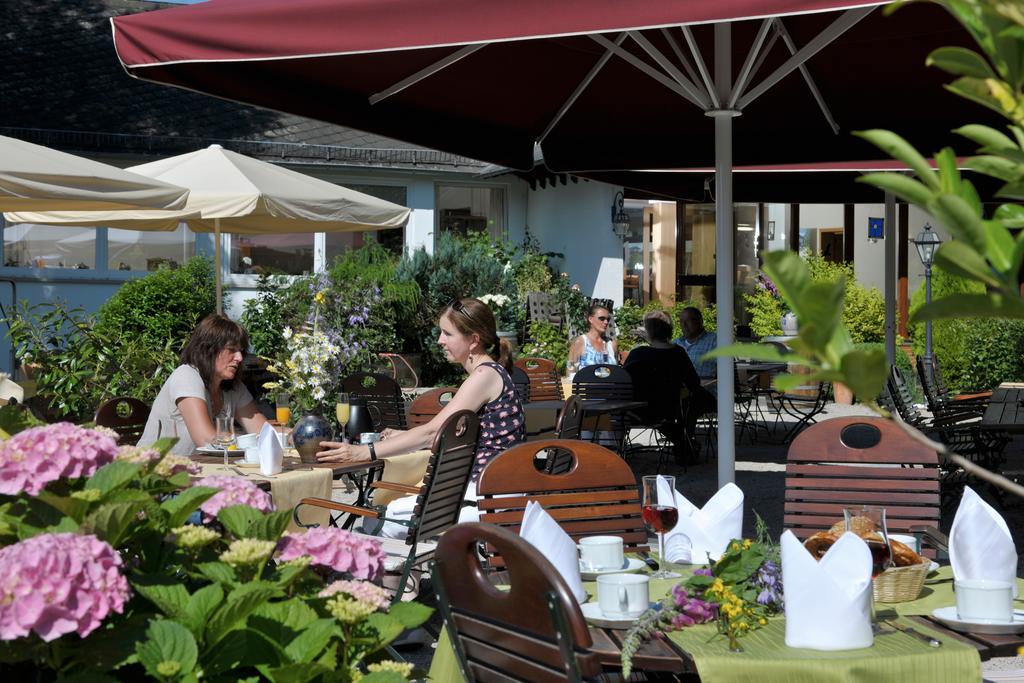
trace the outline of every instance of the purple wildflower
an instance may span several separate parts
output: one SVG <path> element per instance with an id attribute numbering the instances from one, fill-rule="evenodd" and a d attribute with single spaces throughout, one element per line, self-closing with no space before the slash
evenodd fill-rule
<path id="1" fill-rule="evenodd" d="M 758 604 L 769 606 L 779 611 L 783 609 L 784 604 L 781 572 L 778 564 L 770 560 L 766 560 L 759 569 L 753 583 L 755 588 L 759 589 L 757 600 Z"/>

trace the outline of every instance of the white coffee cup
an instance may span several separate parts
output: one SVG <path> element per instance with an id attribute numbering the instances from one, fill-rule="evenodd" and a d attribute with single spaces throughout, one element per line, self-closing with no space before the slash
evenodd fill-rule
<path id="1" fill-rule="evenodd" d="M 257 446 L 253 446 L 245 449 L 244 461 L 248 464 L 258 465 L 260 462 L 259 454 L 259 450 Z"/>
<path id="2" fill-rule="evenodd" d="M 624 565 L 624 554 L 622 538 L 617 536 L 595 536 L 582 538 L 577 546 L 580 553 L 581 565 L 585 571 L 594 571 L 617 570 L 622 569 Z"/>
<path id="3" fill-rule="evenodd" d="M 250 448 L 255 447 L 258 443 L 259 434 L 252 433 L 238 436 L 236 441 L 238 449 L 242 450 L 246 450 Z"/>
<path id="4" fill-rule="evenodd" d="M 955 580 L 955 589 L 958 616 L 962 621 L 1007 623 L 1013 621 L 1012 585 L 1009 581 L 980 580 Z"/>
<path id="5" fill-rule="evenodd" d="M 598 605 L 600 610 L 607 618 L 636 618 L 649 608 L 650 604 L 649 593 L 649 577 L 641 574 L 610 574 L 597 577 L 597 585 Z"/>

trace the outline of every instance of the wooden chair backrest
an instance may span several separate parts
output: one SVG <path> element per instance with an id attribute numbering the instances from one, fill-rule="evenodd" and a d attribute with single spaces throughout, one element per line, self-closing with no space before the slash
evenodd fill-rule
<path id="1" fill-rule="evenodd" d="M 538 501 L 567 533 L 576 540 L 590 535 L 613 535 L 623 537 L 625 552 L 647 550 L 647 533 L 642 520 L 641 498 L 635 475 L 629 465 L 614 452 L 601 446 L 584 441 L 551 439 L 524 443 L 509 449 L 492 460 L 482 471 L 477 483 L 478 507 L 483 521 L 518 531 L 528 501 Z M 541 450 L 568 452 L 570 459 L 568 470 L 555 474 L 540 471 L 532 464 Z"/>
<path id="2" fill-rule="evenodd" d="M 458 387 L 439 387 L 423 393 L 416 397 L 409 406 L 407 417 L 407 423 L 410 428 L 425 424 L 435 417 L 453 397 Z"/>
<path id="3" fill-rule="evenodd" d="M 364 397 L 373 417 L 375 430 L 380 431 L 384 428 L 406 429 L 406 412 L 400 386 L 392 377 L 383 374 L 359 372 L 346 377 L 342 382 L 342 391 Z"/>
<path id="4" fill-rule="evenodd" d="M 528 375 L 530 390 L 530 400 L 534 401 L 549 400 L 563 400 L 561 379 L 554 362 L 548 359 L 532 357 L 522 357 L 515 359 L 514 366 L 521 369 Z"/>
<path id="5" fill-rule="evenodd" d="M 139 399 L 121 396 L 113 398 L 105 402 L 97 410 L 94 417 L 95 425 L 109 428 L 117 432 L 119 445 L 135 445 L 141 437 L 150 414 L 150 407 Z"/>
<path id="6" fill-rule="evenodd" d="M 424 483 L 418 495 L 413 515 L 416 521 L 415 530 L 410 532 L 406 540 L 409 545 L 436 537 L 458 522 L 459 514 L 463 504 L 464 495 L 472 474 L 479 431 L 479 419 L 473 411 L 462 410 L 453 413 L 435 435 L 424 477 Z"/>
<path id="7" fill-rule="evenodd" d="M 933 412 L 939 409 L 946 398 L 944 394 L 939 391 L 936 385 L 933 370 L 933 366 L 927 362 L 923 356 L 918 356 L 916 362 L 916 368 L 919 380 L 929 408 Z"/>
<path id="8" fill-rule="evenodd" d="M 582 368 L 575 375 L 573 379 L 573 394 L 577 396 L 582 400 L 594 399 L 633 400 L 633 387 L 631 375 L 619 365 L 596 364 Z"/>
<path id="9" fill-rule="evenodd" d="M 598 654 L 591 650 L 593 642 L 579 606 L 561 575 L 539 551 L 510 531 L 487 524 L 469 523 L 454 526 L 440 540 L 432 570 L 441 610 L 464 677 L 469 681 L 490 682 L 550 683 L 598 679 L 602 673 Z M 480 543 L 497 548 L 507 561 L 508 591 L 500 590 L 489 583 L 477 552 Z"/>
<path id="10" fill-rule="evenodd" d="M 897 413 L 908 424 L 915 425 L 923 423 L 926 419 L 914 405 L 912 396 L 902 373 L 897 366 L 893 365 L 890 370 L 885 389 L 880 400 L 886 408 Z"/>
<path id="11" fill-rule="evenodd" d="M 530 383 L 530 379 L 526 372 L 521 368 L 514 365 L 510 373 L 509 373 L 516 392 L 522 404 L 525 404 L 532 400 Z"/>
<path id="12" fill-rule="evenodd" d="M 894 533 L 910 533 L 911 527 L 918 525 L 938 525 L 940 513 L 940 491 L 937 453 L 911 437 L 892 421 L 877 417 L 842 417 L 822 421 L 803 430 L 793 441 L 787 455 L 784 513 L 784 525 L 802 539 L 843 520 L 843 507 L 863 505 L 878 505 L 887 508 L 887 528 Z M 933 555 L 934 551 L 926 548 L 926 554 Z"/>

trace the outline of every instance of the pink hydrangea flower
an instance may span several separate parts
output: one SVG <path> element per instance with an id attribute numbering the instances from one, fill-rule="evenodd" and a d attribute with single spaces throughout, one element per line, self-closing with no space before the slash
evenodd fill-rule
<path id="1" fill-rule="evenodd" d="M 0 443 L 0 493 L 11 495 L 26 493 L 36 496 L 51 482 L 64 478 L 78 478 L 90 476 L 101 467 L 114 460 L 119 451 L 115 440 L 103 433 L 64 422 L 25 430 Z"/>
<path id="2" fill-rule="evenodd" d="M 208 521 L 216 517 L 217 513 L 223 508 L 238 505 L 248 505 L 262 512 L 271 512 L 275 510 L 270 495 L 255 485 L 241 478 L 225 475 L 213 475 L 198 481 L 194 485 L 221 489 L 218 493 L 203 503 L 200 508 L 204 514 L 204 518 Z"/>
<path id="3" fill-rule="evenodd" d="M 121 613 L 131 594 L 127 580 L 120 572 L 121 558 L 111 546 L 92 535 L 60 533 L 40 535 L 0 549 L 0 640 L 12 640 L 29 635 L 33 631 L 45 641 L 49 642 L 67 633 L 76 632 L 83 638 L 96 629 L 111 612 Z"/>
<path id="4" fill-rule="evenodd" d="M 391 601 L 387 591 L 383 588 L 367 581 L 349 580 L 338 580 L 330 584 L 320 591 L 318 597 L 329 597 L 341 593 L 347 594 L 359 601 L 373 606 L 378 609 L 387 609 Z"/>
<path id="5" fill-rule="evenodd" d="M 313 565 L 323 566 L 338 572 L 348 573 L 354 578 L 375 581 L 383 572 L 385 555 L 379 542 L 369 539 L 365 539 L 353 533 L 337 528 L 313 528 L 301 534 L 287 533 L 281 540 L 279 547 L 279 560 L 286 561 L 305 556 L 310 557 Z"/>

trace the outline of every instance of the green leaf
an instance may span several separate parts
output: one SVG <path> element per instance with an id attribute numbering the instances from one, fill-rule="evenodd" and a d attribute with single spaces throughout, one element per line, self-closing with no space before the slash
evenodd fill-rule
<path id="1" fill-rule="evenodd" d="M 208 562 L 197 565 L 197 569 L 202 575 L 215 582 L 226 585 L 232 585 L 236 583 L 237 577 L 232 567 L 222 562 Z"/>
<path id="2" fill-rule="evenodd" d="M 179 672 L 175 677 L 187 675 L 194 670 L 198 657 L 198 649 L 192 634 L 182 625 L 172 621 L 159 620 L 152 622 L 147 630 L 147 639 L 138 644 L 136 651 L 140 662 L 151 676 L 160 680 L 173 677 L 159 673 L 159 668 L 162 663 L 173 662 L 179 666 Z"/>
<path id="3" fill-rule="evenodd" d="M 395 671 L 380 671 L 378 672 L 374 672 L 364 676 L 360 679 L 360 683 L 402 683 L 408 680 Z"/>
<path id="4" fill-rule="evenodd" d="M 935 192 L 940 189 L 939 179 L 926 160 L 916 149 L 900 136 L 890 131 L 874 129 L 866 131 L 858 131 L 853 134 L 864 139 L 878 147 L 892 157 L 903 162 L 914 171 L 921 183 Z"/>
<path id="5" fill-rule="evenodd" d="M 292 661 L 297 663 L 314 661 L 321 653 L 327 645 L 335 632 L 336 622 L 333 618 L 322 618 L 311 623 L 290 642 L 285 648 L 285 652 Z"/>
<path id="6" fill-rule="evenodd" d="M 701 360 L 722 357 L 744 358 L 753 360 L 787 362 L 797 357 L 796 354 L 784 352 L 774 345 L 766 344 L 737 343 L 726 347 L 717 348 L 703 356 Z"/>
<path id="7" fill-rule="evenodd" d="M 954 275 L 985 283 L 993 287 L 1000 287 L 1000 282 L 996 277 L 987 261 L 966 243 L 958 241 L 951 241 L 941 244 L 935 254 L 934 259 L 937 266 Z"/>
<path id="8" fill-rule="evenodd" d="M 997 77 L 986 60 L 974 51 L 959 47 L 942 47 L 933 51 L 926 59 L 926 66 L 936 66 L 954 75 L 967 76 L 984 79 Z"/>
<path id="9" fill-rule="evenodd" d="M 217 518 L 229 532 L 238 538 L 257 538 L 254 534 L 256 525 L 263 516 L 261 512 L 247 505 L 236 505 L 223 508 L 217 513 Z"/>
<path id="10" fill-rule="evenodd" d="M 941 187 L 943 192 L 961 195 L 961 181 L 956 158 L 954 151 L 950 147 L 945 147 L 936 154 L 935 158 L 939 173 Z"/>
<path id="11" fill-rule="evenodd" d="M 1024 227 L 1024 207 L 1019 204 L 1003 204 L 998 207 L 994 213 L 994 218 L 1002 223 L 1009 228 L 1019 228 Z"/>
<path id="12" fill-rule="evenodd" d="M 161 507 L 168 515 L 168 528 L 175 528 L 183 525 L 190 516 L 207 500 L 218 493 L 218 489 L 210 487 L 197 487 L 186 488 L 179 494 L 170 498 L 162 503 Z"/>
<path id="13" fill-rule="evenodd" d="M 136 501 L 106 504 L 101 506 L 83 520 L 82 528 L 97 535 L 101 539 L 116 548 L 139 521 L 139 515 L 144 509 L 144 505 Z"/>
<path id="14" fill-rule="evenodd" d="M 232 591 L 222 605 L 211 617 L 207 626 L 205 641 L 208 646 L 217 642 L 233 629 L 242 627 L 250 614 L 273 597 L 279 594 L 279 590 L 271 584 L 261 581 L 256 581 L 239 586 Z"/>
<path id="15" fill-rule="evenodd" d="M 106 464 L 98 470 L 87 480 L 85 489 L 98 489 L 103 495 L 126 484 L 136 478 L 141 469 L 141 465 L 122 461 L 116 461 Z"/>
<path id="16" fill-rule="evenodd" d="M 287 528 L 292 516 L 292 510 L 284 510 L 262 515 L 253 526 L 251 532 L 254 538 L 262 540 L 276 540 L 280 538 Z"/>
<path id="17" fill-rule="evenodd" d="M 995 269 L 1002 274 L 1008 274 L 1014 245 L 1014 239 L 1007 228 L 1001 222 L 994 220 L 987 220 L 982 223 L 988 244 L 986 254 Z M 1016 281 L 1016 271 L 1012 276 Z"/>
<path id="18" fill-rule="evenodd" d="M 231 631 L 215 645 L 205 650 L 203 660 L 205 673 L 209 676 L 221 673 L 232 673 L 231 680 L 237 675 L 237 670 L 261 665 L 280 666 L 287 663 L 287 658 L 279 644 L 279 642 L 267 637 L 262 633 L 251 628 L 242 628 Z"/>
<path id="19" fill-rule="evenodd" d="M 205 586 L 198 590 L 189 597 L 183 611 L 183 618 L 181 619 L 197 638 L 201 639 L 206 627 L 206 624 L 214 610 L 218 607 L 223 600 L 224 596 L 223 590 L 219 584 L 215 583 Z"/>
<path id="20" fill-rule="evenodd" d="M 998 150 L 1017 147 L 1013 140 L 998 130 L 990 127 L 978 124 L 970 124 L 954 130 L 953 132 L 969 139 L 986 148 L 986 151 L 992 152 Z"/>
<path id="21" fill-rule="evenodd" d="M 937 197 L 931 206 L 935 214 L 955 236 L 966 240 L 978 253 L 985 253 L 987 241 L 981 219 L 962 198 L 953 195 L 943 194 Z"/>
<path id="22" fill-rule="evenodd" d="M 843 383 L 847 385 L 860 400 L 875 400 L 881 393 L 887 378 L 889 369 L 884 349 L 855 349 L 842 356 L 841 371 L 844 377 Z"/>
<path id="23" fill-rule="evenodd" d="M 419 627 L 429 619 L 434 610 L 418 602 L 400 602 L 391 606 L 387 613 L 397 620 L 407 629 L 411 629 Z"/>
<path id="24" fill-rule="evenodd" d="M 885 172 L 879 173 L 867 173 L 857 178 L 856 182 L 868 184 L 890 193 L 907 202 L 921 206 L 926 206 L 931 200 L 933 191 L 918 181 L 902 174 Z"/>
<path id="25" fill-rule="evenodd" d="M 1024 181 L 1016 181 L 1005 185 L 996 192 L 996 197 L 1010 199 L 1024 200 Z"/>
<path id="26" fill-rule="evenodd" d="M 182 583 L 169 577 L 154 575 L 134 577 L 131 582 L 133 588 L 166 615 L 175 619 L 180 619 L 186 616 L 189 599 L 188 591 Z"/>
<path id="27" fill-rule="evenodd" d="M 319 676 L 330 673 L 330 669 L 318 663 L 304 663 L 292 664 L 274 668 L 265 666 L 258 667 L 259 671 L 267 678 L 277 683 L 304 683 L 313 680 Z M 360 679 L 365 681 L 367 677 Z M 404 680 L 400 676 L 399 680 Z"/>
<path id="28" fill-rule="evenodd" d="M 994 293 L 987 294 L 960 294 L 948 296 L 916 309 L 911 318 L 912 322 L 922 322 L 926 320 L 936 320 L 950 318 L 984 318 L 989 317 L 1024 318 L 1024 302 L 1018 297 L 1008 297 Z"/>
<path id="29" fill-rule="evenodd" d="M 1021 176 L 1021 169 L 1018 163 L 999 156 L 989 155 L 971 157 L 965 160 L 964 165 L 971 170 L 1008 182 L 1016 180 Z"/>

